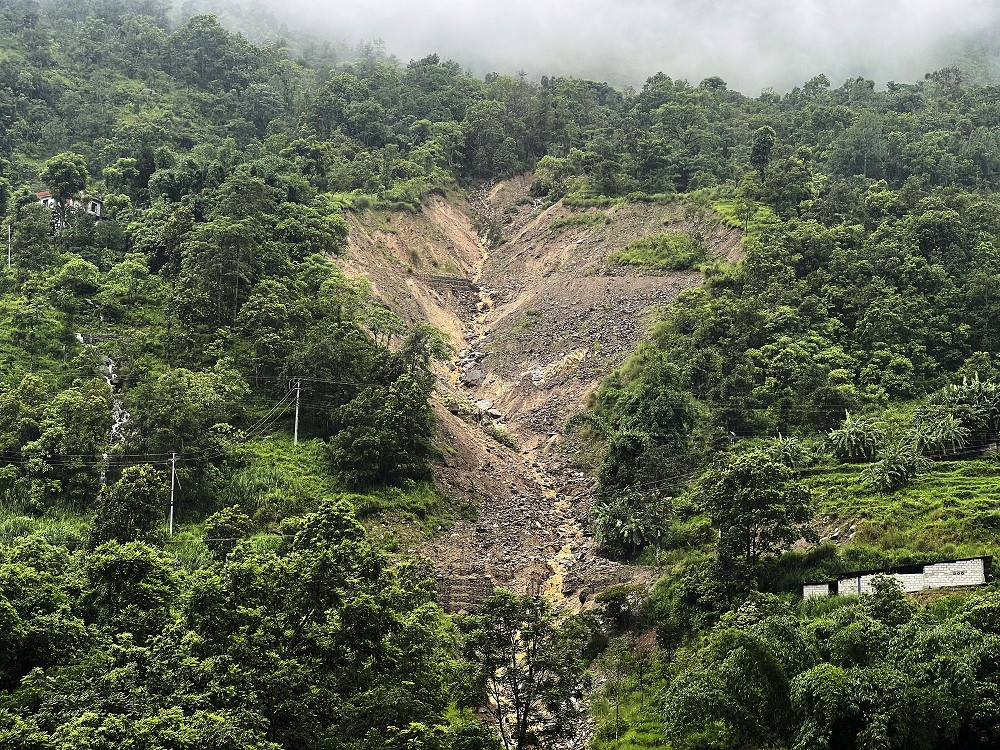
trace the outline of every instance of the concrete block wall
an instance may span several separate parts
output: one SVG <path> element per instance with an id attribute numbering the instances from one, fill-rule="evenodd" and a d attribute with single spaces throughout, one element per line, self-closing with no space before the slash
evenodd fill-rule
<path id="1" fill-rule="evenodd" d="M 908 593 L 918 592 L 927 587 L 924 575 L 923 573 L 914 573 L 910 574 L 893 574 L 893 576 L 901 585 L 904 591 Z"/>
<path id="2" fill-rule="evenodd" d="M 893 578 L 899 583 L 905 592 L 911 593 L 923 590 L 927 587 L 922 573 L 908 574 L 902 574 L 898 573 L 892 574 L 875 573 L 866 575 L 860 576 L 860 587 L 858 587 L 857 579 L 852 579 L 854 586 L 848 593 L 853 593 L 870 594 L 874 593 L 874 581 L 878 576 L 883 575 Z"/>
<path id="3" fill-rule="evenodd" d="M 923 574 L 926 588 L 934 588 L 981 585 L 986 583 L 986 573 L 983 559 L 974 559 L 961 561 L 930 564 L 925 566 Z"/>
<path id="4" fill-rule="evenodd" d="M 825 583 L 824 584 L 806 585 L 803 588 L 803 597 L 806 598 L 821 596 L 828 596 L 831 592 L 831 588 L 829 584 Z"/>
<path id="5" fill-rule="evenodd" d="M 850 594 L 855 594 L 859 593 L 859 580 L 857 576 L 853 576 L 851 577 L 845 577 L 838 580 L 837 589 L 837 593 L 841 595 Z"/>
<path id="6" fill-rule="evenodd" d="M 841 595 L 860 594 L 869 594 L 873 592 L 872 582 L 879 575 L 889 575 L 899 582 L 905 592 L 912 593 L 928 589 L 984 585 L 987 581 L 987 573 L 985 562 L 981 557 L 976 559 L 927 564 L 920 573 L 898 573 L 888 574 L 876 573 L 841 577 L 837 583 L 836 592 Z M 825 584 L 803 586 L 803 597 L 825 595 Z"/>
<path id="7" fill-rule="evenodd" d="M 880 574 L 873 574 L 869 575 L 860 576 L 860 586 L 852 593 L 871 594 L 874 592 L 873 583 L 875 576 Z"/>

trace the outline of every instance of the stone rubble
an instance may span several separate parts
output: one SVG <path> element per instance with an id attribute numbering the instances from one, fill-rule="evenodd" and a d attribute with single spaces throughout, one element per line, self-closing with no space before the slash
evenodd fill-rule
<path id="1" fill-rule="evenodd" d="M 614 583 L 655 579 L 657 572 L 619 564 L 599 556 L 588 518 L 597 483 L 580 469 L 565 422 L 580 410 L 603 377 L 622 364 L 646 334 L 651 311 L 673 302 L 679 292 L 701 282 L 696 271 L 650 276 L 607 265 L 601 254 L 663 227 L 664 207 L 630 207 L 636 214 L 583 237 L 580 232 L 552 233 L 546 220 L 571 213 L 557 205 L 542 214 L 539 206 L 523 201 L 524 193 L 502 187 L 481 192 L 476 201 L 485 242 L 473 284 L 455 289 L 453 310 L 464 320 L 463 341 L 448 377 L 457 388 L 441 383 L 453 403 L 467 403 L 467 407 L 449 409 L 473 425 L 501 427 L 522 446 L 518 453 L 484 435 L 484 452 L 492 461 L 470 485 L 476 485 L 476 520 L 459 520 L 449 534 L 435 540 L 425 551 L 436 564 L 446 606 L 453 611 L 468 609 L 493 585 L 546 595 L 575 610 L 592 600 L 592 594 Z"/>

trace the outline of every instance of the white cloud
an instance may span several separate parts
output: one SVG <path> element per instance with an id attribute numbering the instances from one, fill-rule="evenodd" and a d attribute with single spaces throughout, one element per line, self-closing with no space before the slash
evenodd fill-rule
<path id="1" fill-rule="evenodd" d="M 993 0 L 625 0 L 423 0 L 371 0 L 367 2 L 324 0 L 293 0 L 276 5 L 275 13 L 294 16 L 298 26 L 346 42 L 383 38 L 388 49 L 405 60 L 436 52 L 482 73 L 494 70 L 511 74 L 522 68 L 534 78 L 542 74 L 574 75 L 637 85 L 657 71 L 696 82 L 709 75 L 721 75 L 733 87 L 754 95 L 766 86 L 784 90 L 822 72 L 836 85 L 852 75 L 864 75 L 878 80 L 912 81 L 953 61 L 959 42 L 1000 26 L 1000 4 Z"/>

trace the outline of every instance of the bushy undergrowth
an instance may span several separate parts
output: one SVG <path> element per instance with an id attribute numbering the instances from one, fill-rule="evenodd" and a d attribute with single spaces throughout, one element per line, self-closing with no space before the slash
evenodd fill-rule
<path id="1" fill-rule="evenodd" d="M 691 269 L 706 259 L 704 246 L 700 238 L 688 232 L 678 231 L 671 231 L 642 238 L 609 255 L 609 261 L 659 270 L 675 271 Z"/>

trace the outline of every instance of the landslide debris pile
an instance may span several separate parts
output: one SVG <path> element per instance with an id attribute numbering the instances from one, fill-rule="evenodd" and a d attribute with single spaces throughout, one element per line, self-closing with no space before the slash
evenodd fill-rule
<path id="1" fill-rule="evenodd" d="M 445 605 L 454 610 L 467 609 L 493 585 L 545 594 L 569 606 L 579 607 L 595 592 L 613 583 L 650 577 L 642 570 L 608 561 L 597 554 L 588 519 L 596 483 L 580 464 L 576 443 L 565 435 L 566 424 L 608 373 L 620 366 L 644 336 L 652 312 L 701 282 L 698 271 L 656 273 L 612 262 L 608 257 L 633 241 L 671 228 L 692 229 L 677 204 L 621 204 L 605 211 L 599 222 L 579 218 L 596 212 L 555 204 L 546 208 L 530 197 L 526 175 L 485 188 L 466 199 L 455 196 L 430 198 L 421 214 L 355 215 L 349 249 L 341 263 L 347 272 L 368 277 L 375 295 L 409 322 L 429 321 L 448 334 L 457 355 L 439 372 L 438 410 L 443 461 L 436 474 L 440 487 L 456 501 L 474 509 L 474 520 L 460 520 L 425 549 L 437 567 Z M 739 233 L 714 224 L 698 228 L 711 254 L 732 258 L 738 251 Z"/>

